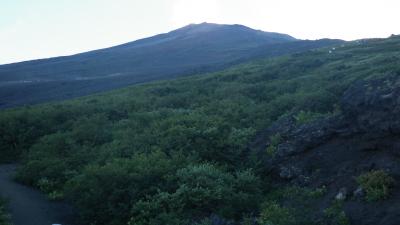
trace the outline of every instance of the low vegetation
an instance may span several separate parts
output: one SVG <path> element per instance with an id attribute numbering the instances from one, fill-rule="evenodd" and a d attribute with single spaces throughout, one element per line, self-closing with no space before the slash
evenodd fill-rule
<path id="1" fill-rule="evenodd" d="M 360 186 L 364 189 L 366 193 L 365 197 L 367 201 L 376 201 L 385 199 L 389 197 L 391 188 L 392 188 L 394 184 L 394 180 L 388 173 L 383 170 L 374 170 L 376 171 L 371 171 L 363 174 L 358 177 L 357 176 L 357 181 Z"/>
<path id="2" fill-rule="evenodd" d="M 280 205 L 276 202 L 266 202 L 261 212 L 259 220 L 258 219 L 259 224 L 264 225 L 294 225 L 298 224 L 298 223 L 295 217 L 294 219 L 293 213 L 292 213 L 290 208 L 287 208 Z"/>
<path id="3" fill-rule="evenodd" d="M 332 204 L 331 206 L 324 210 L 325 221 L 327 221 L 327 224 L 338 225 L 350 225 L 350 222 L 348 218 L 343 210 L 341 201 L 335 200 Z"/>
<path id="4" fill-rule="evenodd" d="M 336 112 L 339 99 L 350 84 L 356 80 L 384 76 L 395 73 L 400 74 L 399 54 L 400 42 L 398 36 L 390 39 L 351 43 L 337 48 L 331 53 L 324 49 L 241 65 L 218 73 L 136 86 L 111 92 L 64 102 L 0 111 L 0 147 L 1 161 L 20 160 L 22 166 L 18 172 L 18 181 L 38 187 L 55 199 L 64 198 L 72 202 L 80 211 L 83 222 L 95 225 L 148 224 L 183 225 L 190 223 L 206 224 L 210 218 L 237 222 L 248 221 L 254 218 L 265 224 L 312 224 L 303 217 L 311 212 L 297 211 L 295 207 L 282 205 L 279 198 L 266 200 L 275 190 L 258 159 L 250 156 L 247 147 L 259 131 L 270 125 L 283 115 L 291 113 L 297 114 L 298 124 L 304 124 L 318 117 Z M 295 223 L 290 217 L 280 218 L 294 212 Z M 301 206 L 308 201 L 302 200 L 296 205 Z M 320 190 L 313 195 L 318 195 L 324 192 Z"/>
<path id="5" fill-rule="evenodd" d="M 266 152 L 269 156 L 273 156 L 276 153 L 278 146 L 282 140 L 282 138 L 280 134 L 278 132 L 277 134 L 270 136 L 269 144 L 266 150 Z"/>
<path id="6" fill-rule="evenodd" d="M 277 188 L 272 186 L 270 191 L 266 194 L 263 202 L 260 207 L 260 214 L 257 220 L 260 225 L 320 225 L 321 223 L 316 222 L 313 218 L 316 212 L 316 203 L 324 197 L 326 193 L 326 189 L 324 186 L 315 189 L 303 188 L 295 186 L 281 187 Z M 326 220 L 319 222 L 327 222 Z"/>
<path id="7" fill-rule="evenodd" d="M 11 225 L 10 220 L 10 218 L 7 212 L 6 211 L 5 207 L 6 203 L 6 201 L 2 199 L 0 199 L 0 225 Z"/>

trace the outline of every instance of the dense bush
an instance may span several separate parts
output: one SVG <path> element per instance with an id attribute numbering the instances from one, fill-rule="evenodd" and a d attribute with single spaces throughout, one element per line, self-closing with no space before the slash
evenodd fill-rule
<path id="1" fill-rule="evenodd" d="M 388 198 L 389 194 L 390 194 L 390 190 L 394 184 L 394 179 L 388 174 L 385 171 L 381 170 L 375 170 L 377 171 L 372 171 L 362 174 L 361 175 L 357 177 L 357 181 L 360 186 L 365 190 L 366 194 L 366 200 L 369 201 L 375 201 L 384 199 Z"/>
<path id="2" fill-rule="evenodd" d="M 175 224 L 177 225 L 196 221 L 209 216 L 215 214 L 227 219 L 239 219 L 241 216 L 251 212 L 258 206 L 261 194 L 261 190 L 260 181 L 249 171 L 238 172 L 231 174 L 210 164 L 200 164 L 202 165 L 191 166 L 178 170 L 175 175 L 177 186 L 175 189 L 169 192 L 160 192 L 150 198 L 138 202 L 134 205 L 130 224 L 150 224 L 154 225 L 161 224 Z"/>
<path id="3" fill-rule="evenodd" d="M 262 225 L 293 225 L 297 224 L 297 222 L 293 215 L 293 214 L 290 209 L 279 205 L 278 203 L 274 202 L 267 202 L 263 208 L 258 222 Z"/>
<path id="4" fill-rule="evenodd" d="M 324 220 L 325 220 L 327 224 L 338 225 L 350 225 L 350 222 L 344 211 L 342 206 L 343 202 L 339 200 L 340 201 L 336 200 L 331 204 L 331 206 L 325 209 L 324 212 Z"/>
<path id="5" fill-rule="evenodd" d="M 148 154 L 137 154 L 131 159 L 116 159 L 104 165 L 92 165 L 84 169 L 80 175 L 76 176 L 67 183 L 66 189 L 72 201 L 78 205 L 84 220 L 96 224 L 123 224 L 128 220 L 131 208 L 136 202 L 148 196 L 156 195 L 160 190 L 168 190 L 174 187 L 170 180 L 177 169 L 181 167 L 182 159 L 168 157 L 159 151 Z"/>
<path id="6" fill-rule="evenodd" d="M 229 220 L 240 221 L 242 216 L 257 215 L 261 210 L 264 222 L 276 217 L 258 206 L 260 195 L 264 196 L 273 190 L 268 189 L 266 173 L 256 165 L 260 160 L 252 158 L 247 147 L 259 131 L 268 126 L 281 116 L 289 113 L 296 116 L 298 124 L 303 124 L 337 110 L 337 105 L 344 90 L 355 80 L 384 76 L 391 72 L 400 72 L 400 67 L 396 60 L 386 60 L 398 56 L 400 49 L 386 46 L 398 46 L 398 38 L 369 42 L 367 52 L 362 45 L 350 43 L 343 47 L 338 47 L 331 55 L 324 49 L 250 63 L 216 73 L 142 85 L 64 102 L 0 111 L 0 161 L 20 160 L 22 165 L 17 177 L 20 181 L 37 187 L 49 194 L 51 198 L 67 198 L 79 208 L 84 220 L 96 225 L 103 224 L 117 225 L 130 223 L 135 224 L 182 224 L 189 222 L 207 223 L 201 220 L 213 215 Z M 285 209 L 278 203 L 267 206 L 278 215 L 286 215 Z M 273 144 L 278 145 L 279 141 L 277 137 Z M 273 154 L 273 148 L 268 151 Z"/>
<path id="7" fill-rule="evenodd" d="M 318 203 L 325 194 L 327 190 L 324 186 L 314 189 L 295 186 L 290 186 L 275 188 L 273 186 L 269 186 L 269 191 L 264 195 L 265 200 L 261 205 L 259 214 L 257 220 L 259 225 L 313 225 L 330 224 L 329 221 L 315 221 L 315 214 L 320 210 L 316 210 L 318 207 Z"/>

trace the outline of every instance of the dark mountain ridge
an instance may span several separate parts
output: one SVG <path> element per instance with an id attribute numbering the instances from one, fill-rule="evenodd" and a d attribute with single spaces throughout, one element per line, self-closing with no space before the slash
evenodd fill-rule
<path id="1" fill-rule="evenodd" d="M 296 39 L 288 35 L 255 30 L 241 25 L 226 25 L 204 23 L 200 24 L 192 24 L 170 32 L 113 47 L 74 55 L 29 61 L 4 65 L 0 65 L 0 108 L 71 98 L 130 85 L 154 80 L 167 79 L 187 75 L 218 70 L 235 64 L 258 58 L 275 56 L 308 50 L 325 46 L 341 44 L 343 41 L 326 39 L 315 41 L 305 41 Z"/>

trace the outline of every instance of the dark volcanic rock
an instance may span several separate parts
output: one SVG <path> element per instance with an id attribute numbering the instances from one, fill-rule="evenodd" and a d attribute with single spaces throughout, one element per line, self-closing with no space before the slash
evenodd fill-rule
<path id="1" fill-rule="evenodd" d="M 341 102 L 342 114 L 315 121 L 311 123 L 300 126 L 296 126 L 295 118 L 291 115 L 279 120 L 268 129 L 258 136 L 253 146 L 264 144 L 266 148 L 270 143 L 265 141 L 268 137 L 279 133 L 285 140 L 278 145 L 278 150 L 273 160 L 277 162 L 284 160 L 287 157 L 302 153 L 309 149 L 314 148 L 336 137 L 351 137 L 355 135 L 362 135 L 369 138 L 378 138 L 387 136 L 400 134 L 400 77 L 394 75 L 387 78 L 368 81 L 362 81 L 358 82 L 352 86 L 345 92 Z M 364 148 L 372 150 L 377 148 L 376 146 L 368 145 Z"/>
<path id="2" fill-rule="evenodd" d="M 394 75 L 379 79 L 355 82 L 344 94 L 340 104 L 342 110 L 340 114 L 299 126 L 296 126 L 296 122 L 293 116 L 289 116 L 278 121 L 272 126 L 260 134 L 250 148 L 260 154 L 260 158 L 264 158 L 263 163 L 263 171 L 275 180 L 280 185 L 297 185 L 315 188 L 325 186 L 328 192 L 315 206 L 315 212 L 320 212 L 321 218 L 324 209 L 330 206 L 335 198 L 344 201 L 343 208 L 353 225 L 391 225 L 400 224 L 400 190 L 399 186 L 400 172 L 400 75 Z M 385 170 L 396 180 L 396 184 L 389 198 L 383 201 L 367 202 L 363 199 L 365 190 L 360 190 L 355 178 L 361 174 L 373 170 L 381 170 Z M 278 134 L 283 138 L 277 146 L 274 156 L 261 157 L 268 146 L 272 144 L 270 140 L 270 136 Z"/>
<path id="3" fill-rule="evenodd" d="M 357 131 L 369 134 L 375 137 L 383 135 L 400 133 L 400 77 L 397 75 L 393 75 L 388 78 L 384 78 L 376 80 L 358 82 L 345 92 L 342 101 L 342 107 L 345 118 L 350 121 L 351 120 Z"/>

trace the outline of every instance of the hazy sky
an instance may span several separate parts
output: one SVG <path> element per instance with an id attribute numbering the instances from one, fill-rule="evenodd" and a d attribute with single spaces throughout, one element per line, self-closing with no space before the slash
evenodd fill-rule
<path id="1" fill-rule="evenodd" d="M 337 38 L 349 40 L 372 37 L 386 37 L 393 33 L 400 34 L 400 0 L 0 0 L 0 64 L 40 58 L 72 54 L 95 49 L 107 47 L 166 32 L 191 23 L 209 22 L 233 24 L 242 24 L 250 27 L 267 31 L 286 33 L 300 39 Z"/>

